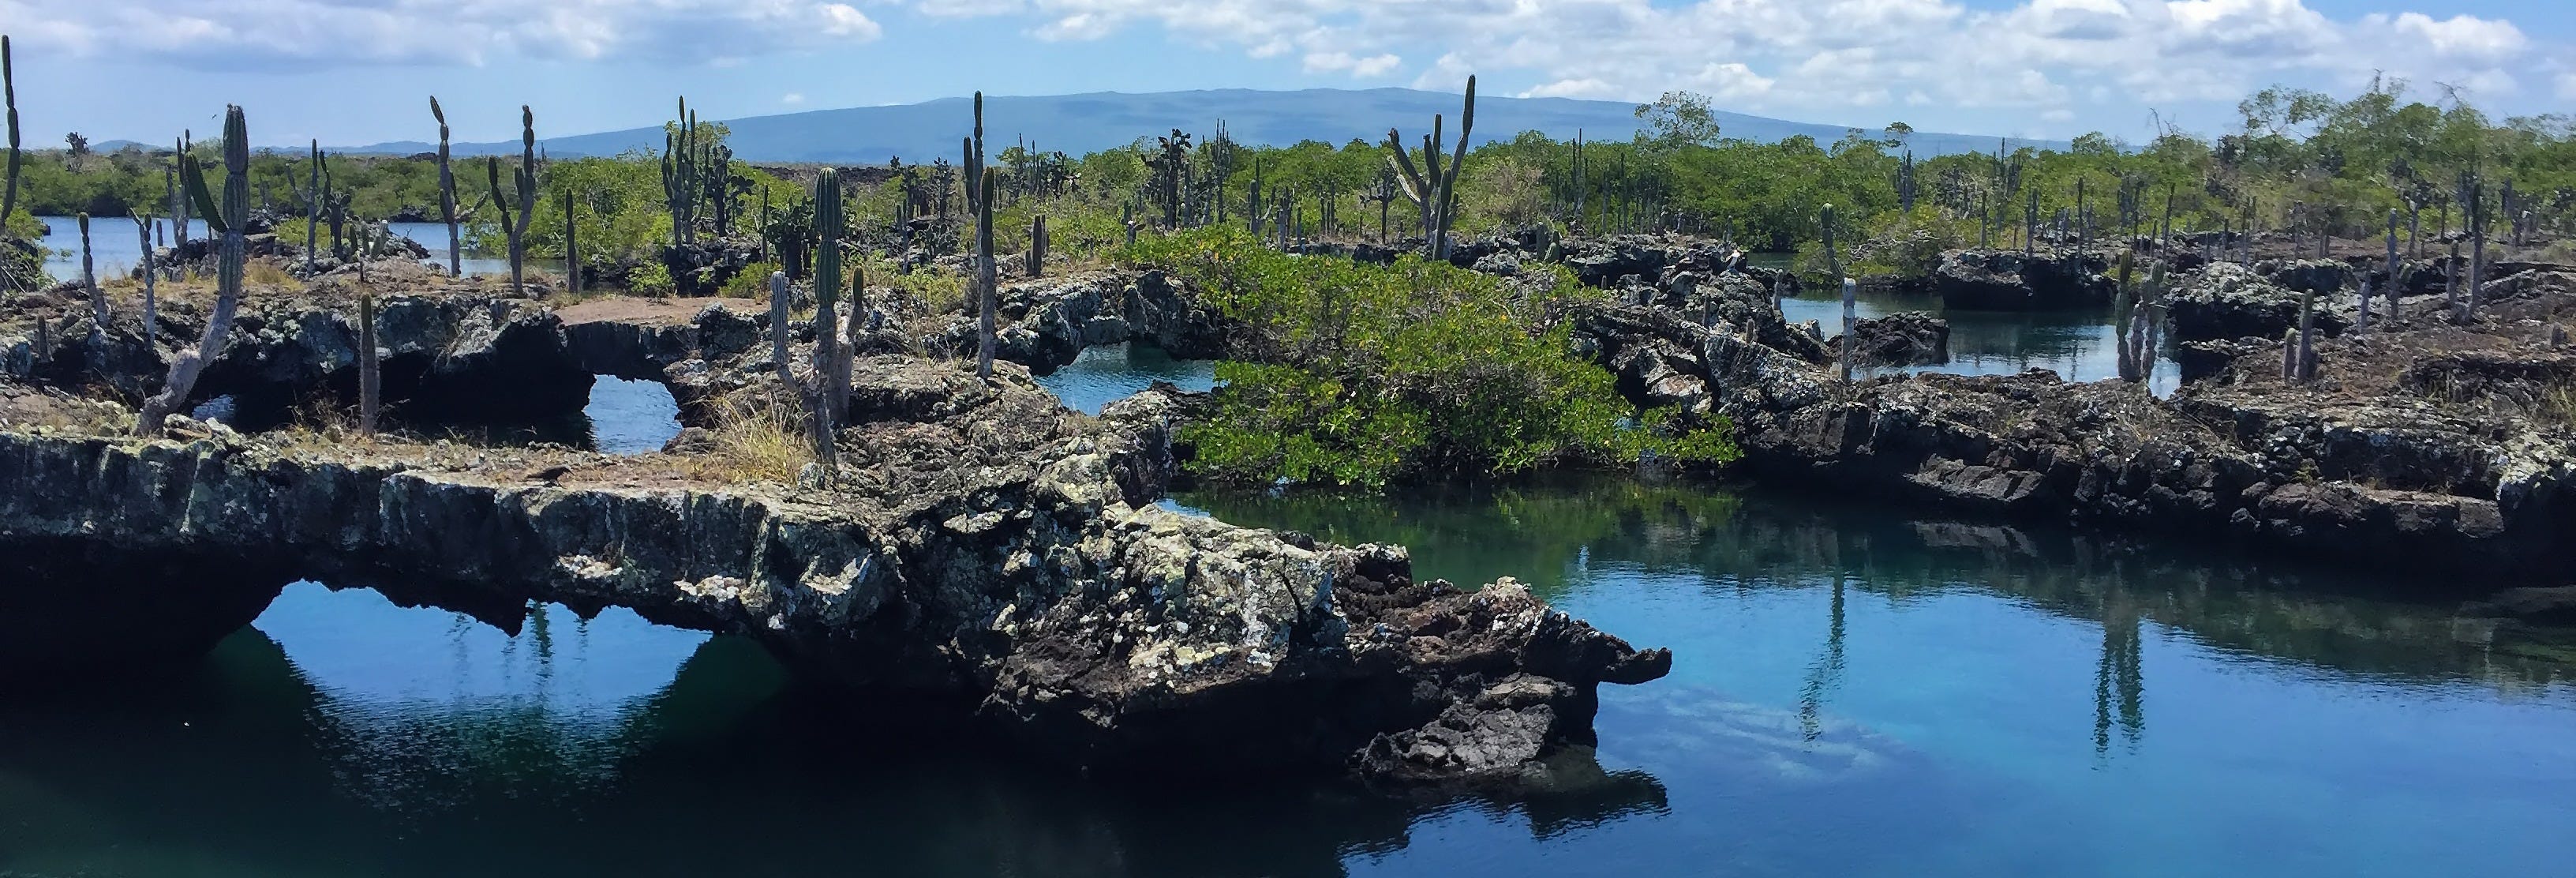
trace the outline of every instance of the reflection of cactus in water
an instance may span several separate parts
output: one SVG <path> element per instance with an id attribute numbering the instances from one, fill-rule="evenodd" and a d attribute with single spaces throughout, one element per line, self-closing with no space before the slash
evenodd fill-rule
<path id="1" fill-rule="evenodd" d="M 2102 645 L 2096 668 L 2094 743 L 2096 756 L 2107 755 L 2115 722 L 2127 743 L 2134 749 L 2143 737 L 2142 614 L 2122 596 L 2114 596 L 2104 608 Z"/>

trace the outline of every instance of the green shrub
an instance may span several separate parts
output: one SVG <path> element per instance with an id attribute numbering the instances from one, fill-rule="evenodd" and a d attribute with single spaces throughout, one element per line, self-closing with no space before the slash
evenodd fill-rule
<path id="1" fill-rule="evenodd" d="M 627 283 L 630 293 L 659 296 L 672 294 L 677 290 L 667 267 L 659 262 L 646 262 L 633 269 L 628 275 Z"/>
<path id="2" fill-rule="evenodd" d="M 1316 483 L 1380 486 L 1396 480 L 1437 475 L 1514 472 L 1556 463 L 1631 461 L 1648 454 L 1710 464 L 1732 460 L 1737 453 L 1722 422 L 1685 431 L 1668 409 L 1639 413 L 1615 391 L 1610 373 L 1571 354 L 1567 327 L 1542 322 L 1552 303 L 1587 294 L 1561 271 L 1545 289 L 1513 289 L 1497 277 L 1409 257 L 1388 268 L 1335 258 L 1290 256 L 1257 246 L 1240 230 L 1213 228 L 1143 239 L 1120 254 L 1123 263 L 1167 269 L 1196 286 L 1219 312 L 1245 326 L 1233 360 L 1219 364 L 1215 416 L 1182 433 L 1197 449 L 1194 470 L 1217 481 Z"/>
<path id="3" fill-rule="evenodd" d="M 721 288 L 719 296 L 731 298 L 759 298 L 767 295 L 769 275 L 782 269 L 776 262 L 763 261 L 750 264 L 728 279 Z M 654 268 L 663 272 L 663 280 L 668 281 L 667 269 L 657 263 Z"/>

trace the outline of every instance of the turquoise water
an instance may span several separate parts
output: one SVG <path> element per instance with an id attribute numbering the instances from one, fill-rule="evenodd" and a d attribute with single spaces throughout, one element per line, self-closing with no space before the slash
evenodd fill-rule
<path id="1" fill-rule="evenodd" d="M 2452 619 L 2447 604 L 2383 596 L 2410 584 L 2048 532 L 1966 525 L 1705 488 L 1574 480 L 1508 489 L 1413 491 L 1400 500 L 1197 492 L 1176 503 L 1245 523 L 1412 544 L 1420 572 L 1472 581 L 1516 574 L 1568 610 L 1638 643 L 1674 647 L 1673 675 L 1642 687 L 1604 687 L 1598 753 L 1564 761 L 1564 781 L 1537 794 L 1386 797 L 1319 782 L 1143 787 L 1026 766 L 971 738 L 906 732 L 906 719 L 801 687 L 752 643 L 653 626 L 617 609 L 586 620 L 560 607 L 532 606 L 514 635 L 442 610 L 401 608 L 370 592 L 299 583 L 195 668 L 0 709 L 0 873 L 59 875 L 839 874 L 964 875 L 2300 875 L 2561 874 L 2576 855 L 2576 636 L 2502 631 Z"/>
<path id="2" fill-rule="evenodd" d="M 1171 383 L 1184 390 L 1203 391 L 1211 389 L 1215 382 L 1213 361 L 1175 359 L 1157 347 L 1145 344 L 1123 344 L 1087 348 L 1071 363 L 1053 373 L 1039 378 L 1038 383 L 1058 396 L 1066 406 L 1088 414 L 1098 414 L 1107 404 L 1143 391 L 1157 380 Z"/>

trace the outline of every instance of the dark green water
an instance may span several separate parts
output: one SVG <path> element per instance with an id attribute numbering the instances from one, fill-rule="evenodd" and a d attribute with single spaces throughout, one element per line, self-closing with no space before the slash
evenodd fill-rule
<path id="1" fill-rule="evenodd" d="M 1677 652 L 1672 676 L 1641 687 L 1604 687 L 1598 752 L 1570 754 L 1545 790 L 1508 796 L 1380 797 L 1329 784 L 1144 785 L 1031 769 L 992 745 L 920 732 L 913 717 L 798 687 L 754 644 L 654 626 L 618 609 L 584 621 L 561 607 L 535 607 L 515 637 L 443 610 L 401 608 L 370 592 L 299 583 L 201 662 L 148 681 L 96 682 L 53 697 L 0 702 L 0 874 L 53 875 L 1534 875 L 2563 875 L 2576 847 L 2576 632 L 2516 631 L 2451 616 L 2457 601 L 2401 598 L 2459 584 L 2384 580 L 2207 552 L 2195 545 L 1971 525 L 1710 488 L 1585 479 L 1499 488 L 1409 491 L 1393 499 L 1199 492 L 1173 502 L 1236 522 L 1412 546 L 1419 573 L 1477 583 L 1512 574 L 1603 629 Z M 594 403 L 598 418 L 658 407 Z"/>

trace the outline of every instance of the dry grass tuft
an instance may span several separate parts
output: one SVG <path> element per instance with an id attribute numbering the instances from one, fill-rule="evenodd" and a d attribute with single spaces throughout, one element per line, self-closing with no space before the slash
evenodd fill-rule
<path id="1" fill-rule="evenodd" d="M 724 396 L 713 405 L 712 451 L 691 457 L 690 471 L 697 477 L 732 482 L 768 481 L 793 484 L 802 468 L 816 459 L 802 407 L 768 392 L 747 389 Z"/>

